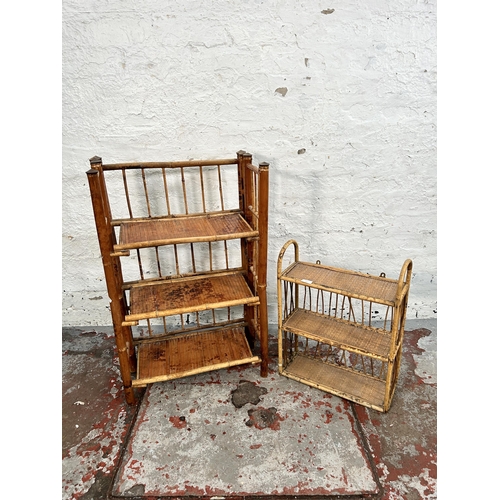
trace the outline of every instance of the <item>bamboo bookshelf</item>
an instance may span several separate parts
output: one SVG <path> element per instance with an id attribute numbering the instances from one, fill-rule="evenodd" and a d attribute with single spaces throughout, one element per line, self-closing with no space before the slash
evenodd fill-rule
<path id="1" fill-rule="evenodd" d="M 267 264 L 269 167 L 267 163 L 252 165 L 252 155 L 240 150 L 235 158 L 195 161 L 103 164 L 101 157 L 92 157 L 87 175 L 107 288 L 126 402 L 136 404 L 135 388 L 153 383 L 243 364 L 259 364 L 261 376 L 267 377 L 268 369 Z"/>
<path id="2" fill-rule="evenodd" d="M 413 262 L 409 259 L 404 262 L 398 279 L 390 279 L 384 276 L 373 276 L 352 271 L 299 260 L 299 246 L 295 240 L 289 240 L 281 249 L 277 263 L 278 297 L 278 331 L 279 371 L 282 375 L 382 412 L 389 411 L 394 393 L 400 368 L 406 312 Z M 290 245 L 294 245 L 294 261 L 283 271 L 283 262 L 286 251 Z"/>

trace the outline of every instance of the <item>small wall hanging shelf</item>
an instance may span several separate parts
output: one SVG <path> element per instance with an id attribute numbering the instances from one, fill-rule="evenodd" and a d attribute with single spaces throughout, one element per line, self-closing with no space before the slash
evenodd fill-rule
<path id="1" fill-rule="evenodd" d="M 289 240 L 283 247 L 278 258 L 277 268 L 278 290 L 278 330 L 279 370 L 282 375 L 382 412 L 389 410 L 395 389 L 400 367 L 406 312 L 412 269 L 412 261 L 408 259 L 403 265 L 398 279 L 390 279 L 383 276 L 374 276 L 323 265 L 318 261 L 314 263 L 299 261 L 299 244 L 294 240 Z M 290 245 L 294 246 L 294 260 L 286 269 L 282 270 L 285 252 Z"/>

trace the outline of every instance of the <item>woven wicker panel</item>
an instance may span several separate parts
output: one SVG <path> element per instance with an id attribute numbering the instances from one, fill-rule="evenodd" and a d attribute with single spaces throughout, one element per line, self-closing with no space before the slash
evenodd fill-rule
<path id="1" fill-rule="evenodd" d="M 284 329 L 300 335 L 305 335 L 310 338 L 324 342 L 329 342 L 334 346 L 356 352 L 369 353 L 387 361 L 389 354 L 391 343 L 391 338 L 390 334 L 384 333 L 377 329 L 365 327 L 348 322 L 298 309 L 284 322 Z"/>
<path id="2" fill-rule="evenodd" d="M 228 215 L 161 219 L 136 222 L 130 222 L 122 223 L 120 227 L 120 242 L 114 247 L 115 251 L 136 248 L 142 248 L 169 244 L 202 241 L 212 241 L 254 236 L 258 235 L 239 214 L 226 214 Z"/>
<path id="3" fill-rule="evenodd" d="M 253 356 L 245 336 L 244 329 L 240 327 L 236 328 L 190 334 L 176 337 L 159 342 L 141 344 L 138 349 L 138 378 L 135 385 L 149 381 L 167 380 L 224 367 L 253 362 L 259 362 L 260 358 Z"/>
<path id="4" fill-rule="evenodd" d="M 394 305 L 396 298 L 398 285 L 397 281 L 366 275 L 344 270 L 332 268 L 300 262 L 298 262 L 283 273 L 283 279 L 290 279 L 303 284 L 310 284 L 304 281 L 305 280 L 312 282 L 312 286 L 319 286 L 326 287 L 338 293 L 354 297 L 390 305 Z"/>
<path id="5" fill-rule="evenodd" d="M 303 356 L 298 355 L 293 360 L 286 368 L 283 374 L 302 382 L 332 393 L 347 399 L 382 410 L 384 402 L 385 392 L 385 382 L 381 380 L 373 379 L 358 373 Z"/>
<path id="6" fill-rule="evenodd" d="M 203 276 L 181 280 L 170 280 L 158 283 L 136 286 L 130 290 L 130 315 L 125 316 L 127 321 L 158 317 L 230 306 L 254 303 L 258 303 L 258 297 L 253 296 L 242 274 L 238 273 L 234 274 Z"/>

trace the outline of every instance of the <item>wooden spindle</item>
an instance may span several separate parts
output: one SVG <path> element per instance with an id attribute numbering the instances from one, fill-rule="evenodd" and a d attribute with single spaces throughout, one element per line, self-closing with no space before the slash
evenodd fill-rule
<path id="1" fill-rule="evenodd" d="M 137 254 L 137 258 L 138 266 L 140 277 L 141 280 L 144 280 L 144 274 L 143 269 L 141 256 L 140 252 L 140 248 L 136 250 Z"/>
<path id="2" fill-rule="evenodd" d="M 157 266 L 158 272 L 158 276 L 161 277 L 162 277 L 161 265 L 160 262 L 159 251 L 159 247 L 157 246 L 155 246 L 155 253 Z"/>
<path id="3" fill-rule="evenodd" d="M 122 178 L 123 182 L 126 201 L 130 218 L 133 218 L 133 215 L 131 203 L 129 194 L 127 178 L 125 169 L 122 169 Z"/>
<path id="4" fill-rule="evenodd" d="M 207 212 L 206 208 L 205 197 L 204 183 L 203 172 L 203 167 L 199 166 L 200 183 L 201 195 L 202 205 L 202 209 L 203 213 Z"/>
<path id="5" fill-rule="evenodd" d="M 165 196 L 167 211 L 168 216 L 172 215 L 171 214 L 171 209 L 170 205 L 169 192 L 167 180 L 166 172 L 165 168 L 162 168 L 162 173 L 163 181 Z"/>
<path id="6" fill-rule="evenodd" d="M 183 196 L 184 200 L 185 214 L 189 214 L 188 202 L 187 197 L 186 184 L 184 172 L 184 167 L 180 167 L 181 175 L 181 179 Z"/>
<path id="7" fill-rule="evenodd" d="M 217 165 L 218 173 L 219 194 L 220 198 L 220 202 L 221 210 L 224 211 L 225 209 L 224 199 L 223 190 L 222 180 L 221 175 L 221 169 L 220 165 Z"/>
<path id="8" fill-rule="evenodd" d="M 352 301 L 351 297 L 348 297 L 349 309 L 349 313 L 348 320 L 351 321 L 351 314 L 352 316 L 352 321 L 355 322 L 356 322 L 355 313 L 352 303 Z"/>
<path id="9" fill-rule="evenodd" d="M 146 179 L 145 170 L 143 167 L 141 170 L 141 174 L 142 178 L 144 191 L 145 195 L 146 205 L 147 209 L 148 217 L 151 217 L 151 209 L 150 205 L 149 196 Z"/>
<path id="10" fill-rule="evenodd" d="M 195 257 L 194 244 L 192 243 L 190 243 L 190 247 L 192 264 L 192 272 L 194 273 L 198 272 L 196 270 L 196 262 Z"/>
<path id="11" fill-rule="evenodd" d="M 174 257 L 175 263 L 176 275 L 180 275 L 180 270 L 179 261 L 177 244 L 175 244 L 173 245 L 174 251 Z"/>

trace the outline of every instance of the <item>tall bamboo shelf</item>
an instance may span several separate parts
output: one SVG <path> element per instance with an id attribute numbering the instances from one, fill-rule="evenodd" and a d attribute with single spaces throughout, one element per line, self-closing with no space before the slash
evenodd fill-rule
<path id="1" fill-rule="evenodd" d="M 394 393 L 400 368 L 406 313 L 412 270 L 412 262 L 409 258 L 403 265 L 398 279 L 390 279 L 384 276 L 373 276 L 352 271 L 299 260 L 299 246 L 295 240 L 289 240 L 282 248 L 277 262 L 278 298 L 278 331 L 279 371 L 282 375 L 382 412 L 389 411 Z M 283 262 L 286 251 L 290 245 L 294 245 L 294 261 L 283 271 Z"/>
<path id="2" fill-rule="evenodd" d="M 253 166 L 251 155 L 240 150 L 235 158 L 195 161 L 103 164 L 101 157 L 92 157 L 87 173 L 98 239 L 110 303 L 110 307 L 126 401 L 135 405 L 134 387 L 243 364 L 259 364 L 261 376 L 266 377 L 268 373 L 267 263 L 269 166 L 266 162 Z"/>

